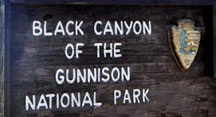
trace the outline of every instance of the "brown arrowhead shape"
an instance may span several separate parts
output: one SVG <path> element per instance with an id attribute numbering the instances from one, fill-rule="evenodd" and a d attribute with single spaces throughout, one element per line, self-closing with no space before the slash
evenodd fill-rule
<path id="1" fill-rule="evenodd" d="M 194 23 L 192 20 L 184 19 L 185 20 L 180 20 L 176 23 L 178 23 L 178 26 L 171 26 L 171 42 L 173 49 L 174 52 L 177 57 L 177 59 L 183 69 L 188 70 L 194 60 L 196 55 L 198 51 L 199 46 L 201 37 L 201 32 L 199 28 L 195 27 Z"/>

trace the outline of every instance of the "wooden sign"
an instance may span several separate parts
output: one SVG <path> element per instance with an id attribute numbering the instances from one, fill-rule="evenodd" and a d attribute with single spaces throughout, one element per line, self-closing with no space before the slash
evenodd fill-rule
<path id="1" fill-rule="evenodd" d="M 210 82 L 211 78 L 206 75 L 206 57 L 210 56 L 206 51 L 206 44 L 209 40 L 212 34 L 212 12 L 212 6 L 198 6 L 194 5 L 184 6 L 165 6 L 131 5 L 71 4 L 35 4 L 35 2 L 12 0 L 4 3 L 5 7 L 4 34 L 4 48 L 4 71 L 4 116 L 9 117 L 32 117 L 37 116 L 42 117 L 49 116 L 72 117 L 100 116 L 104 117 L 117 116 L 151 117 L 158 116 L 216 116 L 215 107 L 215 85 Z M 182 62 L 185 68 L 191 67 L 186 71 L 181 71 L 178 67 L 169 46 L 169 39 L 168 35 L 169 27 L 176 25 L 179 38 L 182 25 L 187 35 L 197 35 L 198 40 L 194 41 L 191 48 L 183 51 L 192 52 L 193 56 L 186 57 L 191 59 L 190 63 Z M 182 22 L 175 22 L 180 19 L 189 19 L 195 23 L 184 21 Z M 188 31 L 197 31 L 195 27 L 200 27 L 199 33 L 188 33 Z M 173 35 L 177 34 L 174 30 Z M 185 61 L 184 56 L 181 60 Z M 196 49 L 194 45 L 197 44 Z"/>

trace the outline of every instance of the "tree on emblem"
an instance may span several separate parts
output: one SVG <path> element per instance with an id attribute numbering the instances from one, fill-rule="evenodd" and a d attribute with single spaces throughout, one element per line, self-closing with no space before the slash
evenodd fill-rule
<path id="1" fill-rule="evenodd" d="M 185 54 L 192 54 L 196 51 L 190 49 L 187 53 L 185 50 L 184 50 L 187 45 L 186 37 L 186 33 L 183 26 L 181 26 L 180 39 L 179 37 L 180 41 L 181 47 L 179 51 L 180 53 Z"/>

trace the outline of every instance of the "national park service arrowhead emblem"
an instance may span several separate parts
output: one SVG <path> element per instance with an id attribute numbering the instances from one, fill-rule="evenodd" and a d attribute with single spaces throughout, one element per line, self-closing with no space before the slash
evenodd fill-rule
<path id="1" fill-rule="evenodd" d="M 189 68 L 194 60 L 196 55 L 198 51 L 198 49 L 200 42 L 201 36 L 201 32 L 199 28 L 195 27 L 194 22 L 190 20 L 180 20 L 176 23 L 178 23 L 178 26 L 171 26 L 170 39 L 170 45 L 174 55 L 179 65 L 185 70 L 189 69 Z"/>

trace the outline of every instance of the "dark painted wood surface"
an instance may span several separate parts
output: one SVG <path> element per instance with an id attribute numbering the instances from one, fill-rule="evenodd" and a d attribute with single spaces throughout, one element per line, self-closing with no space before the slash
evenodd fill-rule
<path id="1" fill-rule="evenodd" d="M 13 4 L 10 6 L 9 25 L 9 34 L 7 42 L 9 42 L 9 62 L 10 70 L 7 78 L 9 89 L 8 94 L 7 115 L 19 117 L 28 116 L 42 116 L 46 114 L 50 116 L 78 116 L 82 117 L 89 116 L 135 116 L 152 117 L 157 116 L 161 117 L 168 116 L 189 116 L 212 117 L 216 116 L 216 88 L 215 84 L 210 77 L 206 77 L 205 71 L 206 63 L 206 52 L 209 51 L 205 44 L 211 36 L 212 10 L 212 6 L 147 6 L 125 5 L 47 5 L 17 5 Z M 191 68 L 187 71 L 181 71 L 176 64 L 169 47 L 168 42 L 167 30 L 169 25 L 173 25 L 177 19 L 181 19 L 185 18 L 194 20 L 197 26 L 201 27 L 202 33 L 201 43 L 198 54 Z M 53 93 L 70 92 L 72 91 L 88 91 L 90 92 L 97 91 L 98 95 L 98 100 L 103 102 L 103 106 L 95 109 L 93 108 L 68 109 L 44 111 L 44 110 L 26 112 L 24 105 L 25 95 L 39 94 L 53 92 Z M 76 67 L 80 68 L 87 67 L 102 67 L 104 66 L 130 66 L 132 70 L 130 82 L 77 84 L 73 85 L 64 85 L 58 86 L 54 81 L 55 71 L 59 68 L 71 68 Z M 93 27 L 93 21 L 100 20 L 104 21 L 123 20 L 129 21 L 132 20 L 152 20 L 152 35 L 136 36 L 132 34 L 125 36 L 95 36 L 92 31 Z M 76 36 L 70 37 L 66 36 L 48 37 L 33 37 L 31 24 L 33 20 L 38 20 L 42 21 L 46 20 L 54 25 L 59 20 L 65 21 L 70 19 L 84 20 L 85 24 L 84 26 L 85 36 Z M 150 102 L 145 104 L 121 105 L 113 106 L 113 89 L 132 89 L 134 88 L 150 88 L 150 94 L 149 96 Z M 122 51 L 123 57 L 118 59 L 97 59 L 95 51 L 91 45 L 96 42 L 123 42 Z M 78 60 L 67 60 L 64 55 L 64 47 L 69 42 L 73 43 L 82 42 L 88 45 L 83 48 L 84 53 Z M 51 30 L 55 27 L 50 25 L 49 28 Z"/>
<path id="2" fill-rule="evenodd" d="M 4 8 L 1 0 L 0 2 L 0 117 L 3 117 L 4 115 L 4 29 L 3 31 L 4 27 L 3 23 L 4 19 Z"/>
<path id="3" fill-rule="evenodd" d="M 95 0 L 6 0 L 12 3 L 31 4 L 36 4 L 34 3 L 41 4 L 66 4 L 64 3 L 73 4 L 84 4 L 88 3 L 93 4 L 138 4 L 159 5 L 169 4 L 172 5 L 182 5 L 180 4 L 187 5 L 195 4 L 198 5 L 211 5 L 215 4 L 215 0 L 99 0 L 101 1 Z"/>
<path id="4" fill-rule="evenodd" d="M 214 58 L 213 62 L 213 66 L 214 66 L 216 66 L 216 46 L 213 46 L 213 60 Z M 216 33 L 213 33 L 213 45 L 215 45 L 216 43 Z M 214 67 L 213 68 L 213 76 L 216 77 L 216 68 Z M 214 22 L 213 22 L 214 26 L 213 24 L 213 31 L 215 31 L 216 29 L 216 23 Z M 214 5 L 213 8 L 213 9 L 214 14 L 216 11 L 216 5 Z M 213 21 L 215 21 L 216 21 L 216 14 L 215 14 L 213 16 Z"/>

